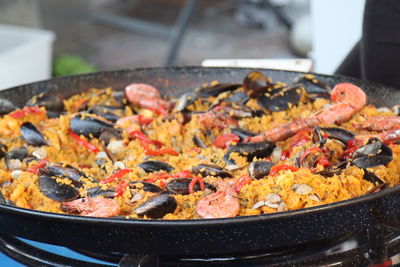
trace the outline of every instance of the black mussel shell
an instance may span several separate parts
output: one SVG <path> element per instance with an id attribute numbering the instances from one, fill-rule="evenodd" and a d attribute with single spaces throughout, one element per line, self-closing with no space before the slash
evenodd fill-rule
<path id="1" fill-rule="evenodd" d="M 41 93 L 41 94 L 33 96 L 26 104 L 26 106 L 36 106 L 45 107 L 47 111 L 63 111 L 64 107 L 63 100 L 61 97 L 54 95 L 50 95 L 47 93 Z"/>
<path id="2" fill-rule="evenodd" d="M 167 163 L 159 161 L 147 161 L 140 163 L 138 166 L 140 167 L 147 172 L 154 172 L 163 170 L 167 172 L 170 172 L 174 170 L 174 168 L 170 165 Z"/>
<path id="3" fill-rule="evenodd" d="M 7 150 L 7 146 L 4 146 L 6 145 L 0 143 L 0 159 L 4 157 L 6 154 Z"/>
<path id="4" fill-rule="evenodd" d="M 104 118 L 110 121 L 115 122 L 124 114 L 124 110 L 122 107 L 118 107 L 101 105 L 91 107 L 88 111 L 88 113 L 93 114 L 95 114 Z"/>
<path id="5" fill-rule="evenodd" d="M 203 148 L 207 148 L 207 146 L 203 141 L 201 138 L 196 135 L 195 136 L 194 134 L 192 139 L 194 144 L 198 147 Z"/>
<path id="6" fill-rule="evenodd" d="M 368 181 L 374 184 L 382 184 L 384 183 L 378 176 L 371 172 L 365 169 L 363 169 L 364 173 L 363 179 Z"/>
<path id="7" fill-rule="evenodd" d="M 275 144 L 267 141 L 262 141 L 264 142 L 243 143 L 238 143 L 235 145 L 229 145 L 228 148 L 230 152 L 236 152 L 243 156 L 246 156 L 250 162 L 254 157 L 261 158 L 262 158 L 270 156 L 272 152 L 275 147 Z"/>
<path id="8" fill-rule="evenodd" d="M 233 134 L 237 135 L 240 139 L 242 141 L 246 139 L 248 137 L 252 137 L 256 135 L 256 134 L 249 131 L 245 129 L 237 127 L 231 127 L 230 129 Z"/>
<path id="9" fill-rule="evenodd" d="M 284 87 L 271 90 L 271 91 L 266 94 L 260 95 L 257 100 L 259 105 L 263 108 L 272 111 L 281 111 L 286 110 L 292 105 L 296 105 L 300 100 L 302 93 L 302 86 L 293 86 L 295 87 L 288 88 Z"/>
<path id="10" fill-rule="evenodd" d="M 302 84 L 307 92 L 307 93 L 312 94 L 329 94 L 333 90 L 330 86 L 316 78 L 314 75 L 310 74 L 305 74 L 307 75 L 301 75 L 294 79 L 294 84 Z"/>
<path id="11" fill-rule="evenodd" d="M 60 165 L 56 164 L 48 164 L 48 165 L 44 167 L 39 169 L 39 174 L 45 176 L 49 176 L 53 177 L 55 176 L 68 178 L 73 181 L 76 182 L 80 183 L 80 179 L 81 177 L 85 177 L 85 174 L 79 170 L 73 167 L 68 165 L 64 167 Z"/>
<path id="12" fill-rule="evenodd" d="M 196 174 L 201 174 L 203 177 L 208 176 L 212 176 L 219 177 L 223 178 L 232 177 L 232 174 L 231 174 L 223 169 L 223 168 L 217 165 L 207 164 L 201 164 L 197 166 L 195 166 L 192 168 L 192 172 Z"/>
<path id="13" fill-rule="evenodd" d="M 203 87 L 197 90 L 196 91 L 200 97 L 204 97 L 215 96 L 219 95 L 221 93 L 228 91 L 233 91 L 242 86 L 240 85 L 242 84 L 215 84 L 217 85 Z"/>
<path id="14" fill-rule="evenodd" d="M 252 71 L 244 78 L 243 83 L 243 87 L 248 96 L 253 98 L 259 96 L 263 94 L 268 90 L 266 89 L 272 89 L 274 86 L 272 79 L 257 71 Z"/>
<path id="15" fill-rule="evenodd" d="M 59 201 L 65 202 L 66 201 L 71 201 L 76 199 L 79 198 L 79 191 L 75 188 L 69 185 L 65 184 L 59 183 L 54 179 L 48 176 L 40 176 L 39 179 L 39 187 L 41 192 L 47 197 L 54 200 Z"/>
<path id="16" fill-rule="evenodd" d="M 351 164 L 356 166 L 360 168 L 367 168 L 374 167 L 387 164 L 393 160 L 393 152 L 389 147 L 382 143 L 382 141 L 376 138 L 370 138 L 367 144 L 361 147 L 354 152 L 353 157 Z"/>
<path id="17" fill-rule="evenodd" d="M 335 164 L 331 164 L 331 165 L 327 167 L 323 170 L 317 173 L 325 177 L 332 177 L 332 176 L 340 174 L 346 167 L 348 163 L 347 161 L 342 161 Z"/>
<path id="18" fill-rule="evenodd" d="M 129 184 L 129 188 L 132 189 L 141 189 L 147 192 L 151 192 L 156 193 L 160 192 L 163 190 L 161 188 L 154 184 L 141 181 L 131 181 Z"/>
<path id="19" fill-rule="evenodd" d="M 15 148 L 10 151 L 5 153 L 5 156 L 6 160 L 16 159 L 21 161 L 28 157 L 28 149 L 25 147 L 18 147 L 16 148 Z"/>
<path id="20" fill-rule="evenodd" d="M 112 97 L 116 100 L 118 104 L 120 104 L 121 107 L 126 105 L 127 101 L 125 97 L 125 93 L 122 89 L 122 91 L 113 91 L 112 93 Z"/>
<path id="21" fill-rule="evenodd" d="M 6 204 L 6 200 L 2 192 L 1 191 L 0 189 L 0 204 Z"/>
<path id="22" fill-rule="evenodd" d="M 241 104 L 245 104 L 250 98 L 246 92 L 244 92 L 240 91 L 242 92 L 237 92 L 227 99 L 227 101 L 234 103 Z"/>
<path id="23" fill-rule="evenodd" d="M 82 114 L 78 114 L 72 118 L 70 122 L 70 126 L 73 131 L 74 132 L 79 135 L 83 135 L 88 138 L 98 138 L 103 131 L 110 128 L 114 128 L 112 124 L 94 117 L 87 114 L 83 115 Z"/>
<path id="24" fill-rule="evenodd" d="M 100 141 L 104 142 L 104 144 L 108 145 L 109 142 L 113 139 L 117 140 L 121 140 L 122 138 L 121 134 L 114 128 L 107 128 L 100 134 L 99 139 Z"/>
<path id="25" fill-rule="evenodd" d="M 100 196 L 104 197 L 105 198 L 114 198 L 115 196 L 115 190 L 109 189 L 105 190 L 100 187 L 102 186 L 97 186 L 87 189 L 88 196 L 94 198 Z"/>
<path id="26" fill-rule="evenodd" d="M 174 111 L 176 111 L 180 112 L 184 110 L 189 106 L 194 103 L 197 98 L 198 98 L 198 94 L 195 92 L 188 92 L 179 97 L 179 98 L 176 104 L 175 103 Z"/>
<path id="27" fill-rule="evenodd" d="M 177 204 L 175 198 L 168 193 L 160 193 L 151 198 L 142 204 L 134 210 L 135 213 L 140 216 L 146 216 L 150 218 L 155 218 L 153 219 L 161 218 L 167 214 L 172 212 L 176 210 Z"/>
<path id="28" fill-rule="evenodd" d="M 6 99 L 0 98 L 0 115 L 8 114 L 9 113 L 13 111 L 17 108 L 12 102 Z"/>
<path id="29" fill-rule="evenodd" d="M 329 135 L 328 138 L 335 139 L 340 141 L 345 144 L 347 144 L 347 142 L 354 139 L 355 138 L 355 134 L 345 129 L 336 127 L 331 127 L 327 128 L 319 128 L 325 132 Z"/>
<path id="30" fill-rule="evenodd" d="M 166 188 L 170 193 L 177 194 L 186 195 L 190 194 L 189 189 L 189 185 L 192 180 L 193 179 L 187 178 L 176 178 L 167 183 Z M 208 183 L 204 182 L 205 188 L 209 189 L 213 191 L 217 191 L 216 187 Z M 197 182 L 194 186 L 194 191 L 200 191 L 201 189 L 200 185 Z"/>
<path id="31" fill-rule="evenodd" d="M 21 125 L 21 126 L 20 130 L 23 138 L 27 144 L 34 146 L 39 146 L 48 145 L 48 141 L 44 138 L 43 134 L 30 122 L 26 122 Z"/>
<path id="32" fill-rule="evenodd" d="M 226 152 L 223 158 L 226 163 L 226 165 L 236 165 L 235 161 L 234 160 L 230 158 L 231 152 L 229 151 L 227 152 Z"/>
<path id="33" fill-rule="evenodd" d="M 267 161 L 255 161 L 250 164 L 248 168 L 249 175 L 254 179 L 260 179 L 269 175 L 270 171 L 270 170 L 274 164 L 274 163 Z"/>

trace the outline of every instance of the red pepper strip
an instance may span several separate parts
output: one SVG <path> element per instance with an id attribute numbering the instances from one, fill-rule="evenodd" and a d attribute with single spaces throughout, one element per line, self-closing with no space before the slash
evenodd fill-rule
<path id="1" fill-rule="evenodd" d="M 73 131 L 72 129 L 69 130 L 69 134 L 79 145 L 83 146 L 89 150 L 94 153 L 98 153 L 100 150 L 99 148 L 92 144 L 88 141 L 82 138 L 74 132 Z"/>
<path id="2" fill-rule="evenodd" d="M 122 196 L 124 192 L 125 192 L 128 185 L 128 181 L 122 181 L 117 185 L 115 193 L 115 197 L 117 197 Z"/>
<path id="3" fill-rule="evenodd" d="M 27 106 L 22 109 L 9 113 L 10 116 L 16 119 L 21 118 L 29 114 L 42 114 L 43 112 L 36 106 Z"/>
<path id="4" fill-rule="evenodd" d="M 27 171 L 33 173 L 33 174 L 37 174 L 39 173 L 39 169 L 40 169 L 46 166 L 49 162 L 47 159 L 43 159 L 39 161 L 34 165 L 27 169 Z"/>
<path id="5" fill-rule="evenodd" d="M 220 135 L 214 140 L 213 145 L 216 147 L 224 149 L 231 143 L 234 142 L 239 142 L 240 140 L 240 138 L 235 134 L 230 133 L 226 134 Z"/>
<path id="6" fill-rule="evenodd" d="M 171 148 L 164 148 L 157 150 L 153 150 L 148 147 L 144 147 L 144 151 L 145 155 L 148 155 L 157 156 L 169 154 L 168 155 L 178 156 L 179 154 L 179 153 Z"/>
<path id="7" fill-rule="evenodd" d="M 171 178 L 170 174 L 166 173 L 155 173 L 151 175 L 151 177 L 144 180 L 145 182 L 152 183 L 156 182 L 158 180 L 163 180 Z"/>
<path id="8" fill-rule="evenodd" d="M 201 190 L 203 191 L 205 190 L 205 186 L 204 182 L 200 177 L 196 176 L 195 177 L 194 176 L 189 184 L 189 192 L 190 194 L 194 193 L 194 187 L 196 183 L 199 183 Z"/>
<path id="9" fill-rule="evenodd" d="M 342 152 L 341 158 L 345 160 L 352 159 L 350 158 L 354 155 L 353 154 L 363 143 L 362 141 L 357 139 L 354 139 L 347 142 L 346 148 L 343 153 Z"/>
<path id="10" fill-rule="evenodd" d="M 114 181 L 118 179 L 121 179 L 123 176 L 132 171 L 131 169 L 125 168 L 126 169 L 121 169 L 116 172 L 101 182 L 104 183 L 109 183 Z"/>
<path id="11" fill-rule="evenodd" d="M 252 178 L 249 175 L 245 174 L 241 176 L 235 181 L 234 185 L 236 192 L 240 192 L 243 187 L 247 184 L 250 184 L 252 182 Z"/>
<path id="12" fill-rule="evenodd" d="M 301 154 L 300 158 L 300 162 L 303 162 L 304 160 L 309 154 L 314 153 L 322 153 L 322 150 L 318 147 L 311 147 L 307 149 Z"/>
<path id="13" fill-rule="evenodd" d="M 176 178 L 192 178 L 192 172 L 188 170 L 183 170 L 185 171 L 181 171 L 175 174 L 171 175 L 171 177 Z"/>
<path id="14" fill-rule="evenodd" d="M 138 139 L 141 141 L 142 145 L 145 144 L 153 144 L 159 147 L 162 147 L 163 145 L 163 143 L 159 141 L 149 139 L 144 133 L 138 130 L 134 130 L 129 133 L 129 135 L 131 138 Z"/>
<path id="15" fill-rule="evenodd" d="M 146 117 L 144 116 L 139 114 L 137 118 L 138 118 L 138 123 L 141 125 L 146 125 L 150 124 L 153 120 L 154 119 L 150 117 Z"/>
<path id="16" fill-rule="evenodd" d="M 296 167 L 283 164 L 284 165 L 276 165 L 271 168 L 269 175 L 272 176 L 276 175 L 279 171 L 284 170 L 290 170 L 294 172 L 299 170 L 300 169 Z"/>
<path id="17" fill-rule="evenodd" d="M 281 156 L 280 160 L 285 160 L 289 158 L 290 156 L 290 151 L 288 150 L 282 150 L 281 155 Z"/>

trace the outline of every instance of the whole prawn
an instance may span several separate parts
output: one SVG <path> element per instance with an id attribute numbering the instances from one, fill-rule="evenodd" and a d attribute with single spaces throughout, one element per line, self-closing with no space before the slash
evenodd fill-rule
<path id="1" fill-rule="evenodd" d="M 79 215 L 93 217 L 110 217 L 118 215 L 120 211 L 119 203 L 114 199 L 100 198 L 81 198 L 68 202 L 63 202 L 62 205 L 63 210 L 70 212 L 77 212 Z"/>
<path id="2" fill-rule="evenodd" d="M 148 84 L 140 83 L 132 83 L 125 88 L 125 94 L 129 102 L 133 105 L 139 106 L 140 107 L 149 109 L 159 114 L 166 116 L 170 107 L 170 103 L 162 99 L 161 100 L 160 92 L 154 87 Z"/>
<path id="3" fill-rule="evenodd" d="M 367 96 L 360 87 L 350 83 L 338 83 L 333 89 L 331 95 L 331 99 L 334 103 L 334 104 L 325 109 L 319 111 L 310 118 L 294 120 L 293 122 L 287 123 L 267 131 L 263 133 L 247 139 L 246 141 L 253 142 L 260 142 L 266 140 L 272 142 L 284 140 L 294 135 L 299 131 L 305 128 L 321 124 L 330 124 L 337 123 L 339 124 L 348 120 L 356 113 L 360 111 L 367 103 Z"/>

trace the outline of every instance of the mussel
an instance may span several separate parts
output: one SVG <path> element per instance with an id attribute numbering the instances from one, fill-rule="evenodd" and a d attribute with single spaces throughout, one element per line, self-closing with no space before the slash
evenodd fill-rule
<path id="1" fill-rule="evenodd" d="M 174 168 L 170 165 L 167 163 L 159 161 L 147 161 L 140 163 L 138 166 L 147 172 L 154 172 L 163 170 L 167 172 L 170 172 L 174 170 Z"/>
<path id="2" fill-rule="evenodd" d="M 230 152 L 236 152 L 243 156 L 247 157 L 249 161 L 253 160 L 254 157 L 261 158 L 267 157 L 271 155 L 272 152 L 275 147 L 275 144 L 267 141 L 262 141 L 264 142 L 243 143 L 238 143 L 235 145 L 229 145 L 228 148 Z"/>
<path id="3" fill-rule="evenodd" d="M 223 178 L 232 177 L 232 174 L 231 174 L 223 169 L 223 168 L 217 165 L 207 164 L 202 164 L 195 166 L 192 168 L 192 172 L 195 174 L 199 174 L 203 176 L 203 177 L 208 176 L 214 176 Z"/>
<path id="4" fill-rule="evenodd" d="M 16 106 L 10 101 L 6 99 L 0 98 L 0 115 L 8 114 L 16 109 Z"/>
<path id="5" fill-rule="evenodd" d="M 40 175 L 54 177 L 60 177 L 67 178 L 74 182 L 75 187 L 76 186 L 80 186 L 82 185 L 81 180 L 80 182 L 81 177 L 85 177 L 85 174 L 79 170 L 69 165 L 63 166 L 59 164 L 48 164 L 48 165 L 38 170 Z"/>
<path id="6" fill-rule="evenodd" d="M 270 170 L 274 164 L 274 163 L 267 161 L 256 161 L 254 162 L 253 162 L 249 165 L 248 170 L 249 175 L 254 179 L 260 179 L 264 177 L 269 175 Z"/>
<path id="7" fill-rule="evenodd" d="M 73 131 L 74 132 L 79 135 L 83 135 L 88 138 L 98 138 L 103 131 L 110 128 L 114 128 L 112 124 L 103 120 L 96 118 L 91 115 L 87 114 L 78 114 L 72 118 L 70 122 L 70 126 Z"/>
<path id="8" fill-rule="evenodd" d="M 204 142 L 199 136 L 195 135 L 193 135 L 192 139 L 194 144 L 199 147 L 202 148 L 207 148 L 207 146 Z"/>
<path id="9" fill-rule="evenodd" d="M 190 92 L 183 94 L 178 100 L 176 104 L 175 103 L 174 111 L 181 112 L 185 110 L 188 106 L 194 103 L 194 102 L 198 97 L 198 93 L 194 92 Z"/>
<path id="10" fill-rule="evenodd" d="M 6 200 L 2 192 L 1 191 L 0 189 L 0 206 L 2 204 L 6 204 Z"/>
<path id="11" fill-rule="evenodd" d="M 101 196 L 105 198 L 114 198 L 115 196 L 115 190 L 109 189 L 105 189 L 107 190 L 102 189 L 101 186 L 97 186 L 87 189 L 87 192 L 88 196 L 93 198 L 96 197 Z"/>
<path id="12" fill-rule="evenodd" d="M 378 176 L 371 172 L 366 169 L 363 169 L 364 172 L 363 179 L 368 181 L 374 184 L 382 184 L 384 183 Z"/>
<path id="13" fill-rule="evenodd" d="M 332 90 L 332 88 L 327 84 L 318 79 L 312 74 L 304 74 L 306 75 L 301 75 L 295 78 L 294 80 L 294 84 L 302 84 L 307 92 L 307 93 L 311 94 L 326 95 L 330 96 L 329 95 Z"/>
<path id="14" fill-rule="evenodd" d="M 342 143 L 346 145 L 348 141 L 352 140 L 355 138 L 355 134 L 346 129 L 335 127 L 328 127 L 324 128 L 319 128 L 328 134 L 328 138 L 335 139 L 341 141 Z"/>
<path id="15" fill-rule="evenodd" d="M 79 198 L 79 191 L 75 188 L 70 185 L 59 183 L 54 178 L 47 176 L 40 176 L 39 179 L 39 187 L 41 192 L 47 197 L 54 200 L 63 202 L 66 201 L 71 201 L 76 199 Z"/>
<path id="16" fill-rule="evenodd" d="M 370 138 L 367 144 L 361 147 L 354 152 L 352 159 L 351 164 L 356 166 L 360 168 L 368 168 L 387 164 L 393 160 L 393 153 L 389 146 L 384 145 L 381 140 L 377 138 Z"/>
<path id="17" fill-rule="evenodd" d="M 243 83 L 243 87 L 248 96 L 254 98 L 259 96 L 267 92 L 268 89 L 272 89 L 274 86 L 272 79 L 257 71 L 252 71 L 244 78 Z"/>
<path id="18" fill-rule="evenodd" d="M 233 103 L 241 104 L 245 104 L 250 98 L 246 92 L 241 91 L 234 94 L 226 100 Z"/>
<path id="19" fill-rule="evenodd" d="M 20 131 L 21 129 L 22 138 L 24 139 L 27 144 L 34 146 L 39 146 L 48 145 L 48 141 L 44 138 L 43 134 L 37 129 L 37 127 L 30 122 L 26 122 L 21 125 Z"/>
<path id="20" fill-rule="evenodd" d="M 255 136 L 256 134 L 253 133 L 245 129 L 238 127 L 231 127 L 230 129 L 231 133 L 235 134 L 239 137 L 241 141 L 245 140 L 246 138 Z"/>
<path id="21" fill-rule="evenodd" d="M 122 107 L 118 107 L 102 105 L 98 105 L 96 106 L 92 106 L 88 111 L 88 113 L 93 114 L 95 114 L 108 120 L 112 122 L 116 122 L 120 117 L 124 115 L 124 110 Z"/>
<path id="22" fill-rule="evenodd" d="M 26 104 L 26 106 L 36 106 L 45 107 L 47 111 L 56 111 L 60 112 L 63 111 L 64 107 L 63 100 L 62 98 L 56 95 L 51 95 L 47 92 L 33 96 Z"/>
<path id="23" fill-rule="evenodd" d="M 204 97 L 215 96 L 219 95 L 221 93 L 228 91 L 233 91 L 242 86 L 240 85 L 242 84 L 217 84 L 215 85 L 202 87 L 196 90 L 196 91 L 200 97 Z"/>
<path id="24" fill-rule="evenodd" d="M 100 140 L 106 145 L 108 145 L 112 139 L 119 140 L 123 139 L 122 138 L 121 134 L 115 129 L 113 128 L 107 128 L 100 134 L 99 139 Z"/>
<path id="25" fill-rule="evenodd" d="M 271 111 L 281 111 L 286 110 L 292 105 L 297 104 L 300 100 L 303 90 L 302 86 L 295 86 L 291 87 L 283 87 L 272 89 L 266 93 L 261 95 L 257 99 L 258 103 L 261 107 Z"/>
<path id="26" fill-rule="evenodd" d="M 134 210 L 135 213 L 140 216 L 146 216 L 150 218 L 155 218 L 153 219 L 161 218 L 167 214 L 172 212 L 175 211 L 176 207 L 177 207 L 177 203 L 175 199 L 171 194 L 167 193 L 163 192 L 165 193 L 160 193 L 151 198 L 142 204 Z"/>
<path id="27" fill-rule="evenodd" d="M 170 192 L 174 194 L 188 195 L 190 193 L 189 190 L 189 185 L 192 180 L 193 179 L 187 178 L 177 178 L 168 182 L 166 186 L 166 189 Z M 215 192 L 217 190 L 216 187 L 206 182 L 204 182 L 205 188 Z M 194 186 L 194 191 L 200 191 L 201 189 L 200 185 L 197 182 Z"/>
<path id="28" fill-rule="evenodd" d="M 17 147 L 8 152 L 5 153 L 5 158 L 7 169 L 12 170 L 19 169 L 23 163 L 21 162 L 27 158 L 28 158 L 28 152 L 27 148 L 23 147 Z"/>
<path id="29" fill-rule="evenodd" d="M 129 184 L 129 188 L 132 189 L 141 189 L 147 192 L 151 192 L 156 193 L 160 192 L 163 190 L 161 188 L 154 184 L 141 181 L 131 181 Z"/>

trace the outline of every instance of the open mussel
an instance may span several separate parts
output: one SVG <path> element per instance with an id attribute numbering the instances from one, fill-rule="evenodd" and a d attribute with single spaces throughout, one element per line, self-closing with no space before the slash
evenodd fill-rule
<path id="1" fill-rule="evenodd" d="M 328 138 L 335 139 L 340 141 L 344 144 L 346 145 L 348 141 L 352 140 L 355 138 L 355 134 L 346 129 L 335 127 L 327 127 L 323 128 L 319 128 L 326 133 Z"/>
<path id="2" fill-rule="evenodd" d="M 23 147 L 17 147 L 8 152 L 5 153 L 5 160 L 7 168 L 7 169 L 12 170 L 20 169 L 23 161 L 28 158 L 29 154 L 27 148 Z"/>
<path id="3" fill-rule="evenodd" d="M 118 107 L 103 105 L 95 105 L 97 106 L 92 106 L 87 112 L 91 114 L 95 114 L 108 120 L 112 122 L 115 122 L 123 116 L 125 111 L 123 107 Z"/>
<path id="4" fill-rule="evenodd" d="M 329 85 L 318 79 L 312 74 L 304 74 L 306 75 L 301 75 L 294 79 L 294 84 L 302 84 L 307 92 L 307 93 L 312 94 L 324 95 L 328 95 L 328 99 L 332 89 Z"/>
<path id="5" fill-rule="evenodd" d="M 363 179 L 368 181 L 374 184 L 382 184 L 384 183 L 378 176 L 371 172 L 366 169 L 363 169 L 364 172 Z"/>
<path id="6" fill-rule="evenodd" d="M 380 139 L 376 138 L 370 138 L 367 144 L 361 147 L 354 152 L 352 159 L 351 164 L 356 166 L 360 168 L 367 168 L 374 167 L 387 164 L 393 160 L 393 153 L 391 149 L 383 143 Z"/>
<path id="7" fill-rule="evenodd" d="M 110 189 L 106 189 L 106 190 L 101 188 L 101 186 L 97 186 L 87 189 L 87 193 L 89 197 L 95 198 L 96 197 L 101 196 L 105 198 L 114 198 L 115 196 L 115 190 Z"/>
<path id="8" fill-rule="evenodd" d="M 243 156 L 247 157 L 249 161 L 253 160 L 254 157 L 261 158 L 267 157 L 271 155 L 272 152 L 275 147 L 275 144 L 267 141 L 262 141 L 264 142 L 243 143 L 238 143 L 235 145 L 229 145 L 228 148 L 230 152 L 236 152 Z"/>
<path id="9" fill-rule="evenodd" d="M 43 134 L 37 129 L 37 127 L 30 122 L 26 122 L 21 125 L 20 131 L 21 129 L 22 138 L 24 139 L 27 144 L 34 146 L 39 146 L 48 145 L 48 141 L 44 138 Z"/>
<path id="10" fill-rule="evenodd" d="M 58 177 L 67 178 L 73 181 L 74 185 L 76 186 L 80 186 L 82 185 L 81 180 L 80 182 L 81 177 L 85 177 L 85 174 L 79 170 L 69 165 L 63 166 L 60 164 L 49 164 L 44 167 L 38 170 L 40 175 L 48 176 L 53 177 Z"/>
<path id="11" fill-rule="evenodd" d="M 0 115 L 4 115 L 9 113 L 13 111 L 17 108 L 12 102 L 6 99 L 0 98 Z"/>
<path id="12" fill-rule="evenodd" d="M 151 192 L 156 193 L 160 192 L 163 190 L 161 188 L 154 184 L 141 181 L 131 181 L 129 184 L 129 188 L 132 189 L 141 189 L 147 192 Z"/>
<path id="13" fill-rule="evenodd" d="M 266 93 L 261 95 L 257 98 L 258 103 L 261 107 L 271 111 L 282 111 L 287 110 L 290 106 L 295 105 L 299 102 L 303 91 L 303 88 L 300 86 L 295 86 L 291 87 L 283 87 L 275 88 L 270 90 Z"/>
<path id="14" fill-rule="evenodd" d="M 83 135 L 88 138 L 98 138 L 103 131 L 110 128 L 113 128 L 113 125 L 107 121 L 101 120 L 88 114 L 78 114 L 72 118 L 70 122 L 70 126 L 73 131 L 74 132 L 79 135 Z"/>
<path id="15" fill-rule="evenodd" d="M 107 128 L 100 134 L 99 139 L 101 141 L 106 145 L 108 145 L 109 144 L 111 140 L 120 140 L 122 139 L 122 135 L 114 128 Z"/>
<path id="16" fill-rule="evenodd" d="M 235 103 L 243 105 L 247 102 L 250 98 L 246 92 L 241 91 L 233 94 L 227 100 L 228 102 Z"/>
<path id="17" fill-rule="evenodd" d="M 68 201 L 74 200 L 78 198 L 79 198 L 79 190 L 74 187 L 73 186 L 57 182 L 54 178 L 47 176 L 40 176 L 39 179 L 39 187 L 41 192 L 47 197 L 54 200 L 63 202 Z"/>
<path id="18" fill-rule="evenodd" d="M 63 111 L 64 107 L 63 100 L 61 97 L 55 95 L 51 95 L 47 92 L 45 93 L 41 93 L 32 97 L 26 104 L 26 106 L 34 106 L 45 107 L 47 111 L 59 112 Z"/>
<path id="19" fill-rule="evenodd" d="M 192 172 L 195 174 L 199 174 L 203 176 L 203 177 L 210 176 L 220 177 L 223 178 L 232 177 L 232 174 L 231 174 L 223 169 L 223 168 L 217 165 L 209 164 L 202 164 L 195 166 L 192 168 Z"/>
<path id="20" fill-rule="evenodd" d="M 233 91 L 242 86 L 240 85 L 242 84 L 217 84 L 215 85 L 214 85 L 202 87 L 196 90 L 196 93 L 201 97 L 217 96 L 221 93 L 228 91 Z"/>
<path id="21" fill-rule="evenodd" d="M 167 193 L 163 192 L 165 193 L 160 193 L 151 198 L 142 204 L 134 210 L 135 213 L 140 216 L 146 216 L 149 218 L 155 218 L 153 219 L 161 218 L 167 214 L 172 212 L 175 211 L 176 207 L 177 207 L 177 203 L 175 199 L 171 194 Z"/>
<path id="22" fill-rule="evenodd" d="M 170 193 L 177 194 L 186 195 L 190 194 L 189 189 L 189 185 L 192 180 L 193 179 L 187 178 L 177 178 L 172 180 L 167 183 L 166 188 Z M 216 187 L 206 182 L 204 182 L 205 188 L 206 188 L 212 191 L 217 191 Z M 200 185 L 197 182 L 194 186 L 194 191 L 200 191 L 201 189 Z"/>
<path id="23" fill-rule="evenodd" d="M 243 83 L 243 87 L 248 96 L 254 98 L 259 96 L 267 92 L 268 89 L 272 89 L 274 86 L 272 79 L 257 71 L 252 71 L 244 78 Z"/>
<path id="24" fill-rule="evenodd" d="M 236 135 L 240 138 L 241 141 L 245 140 L 246 138 L 255 136 L 256 134 L 253 133 L 245 129 L 238 127 L 231 127 L 230 129 L 231 133 L 235 134 Z"/>
<path id="25" fill-rule="evenodd" d="M 184 111 L 187 107 L 194 103 L 195 101 L 198 97 L 198 93 L 196 92 L 190 92 L 183 94 L 178 100 L 175 105 L 174 110 L 175 111 L 180 112 Z"/>
<path id="26" fill-rule="evenodd" d="M 174 168 L 170 165 L 167 163 L 159 161 L 147 161 L 140 163 L 138 166 L 147 172 L 155 172 L 163 170 L 167 172 L 170 172 L 174 170 Z"/>
<path id="27" fill-rule="evenodd" d="M 257 161 L 253 162 L 249 165 L 248 170 L 249 175 L 254 179 L 260 179 L 269 175 L 271 169 L 274 164 L 274 163 L 267 161 Z"/>

